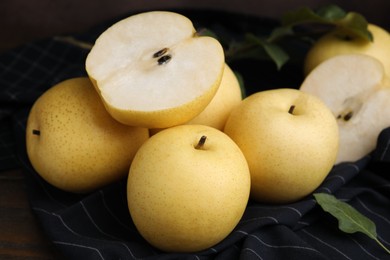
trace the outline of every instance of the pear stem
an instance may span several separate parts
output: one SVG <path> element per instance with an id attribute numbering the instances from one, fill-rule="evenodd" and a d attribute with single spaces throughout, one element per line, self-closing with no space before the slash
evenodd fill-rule
<path id="1" fill-rule="evenodd" d="M 40 131 L 36 129 L 33 129 L 32 132 L 33 135 L 38 135 L 39 136 L 40 135 Z"/>
<path id="2" fill-rule="evenodd" d="M 289 109 L 288 113 L 293 114 L 294 108 L 295 110 L 295 105 L 291 105 Z"/>
<path id="3" fill-rule="evenodd" d="M 199 141 L 195 147 L 195 149 L 202 149 L 204 146 L 205 142 L 207 138 L 207 136 L 203 135 L 199 140 Z"/>

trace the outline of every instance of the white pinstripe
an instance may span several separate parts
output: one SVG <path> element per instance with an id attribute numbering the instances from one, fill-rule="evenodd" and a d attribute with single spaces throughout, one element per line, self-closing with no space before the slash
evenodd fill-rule
<path id="1" fill-rule="evenodd" d="M 81 201 L 79 202 L 83 209 L 83 210 L 87 216 L 90 221 L 100 233 L 106 236 L 116 240 L 120 240 L 119 238 L 113 235 L 107 233 L 100 228 L 93 219 L 91 215 L 90 215 L 83 202 L 84 201 Z"/>
<path id="2" fill-rule="evenodd" d="M 99 190 L 99 193 L 101 196 L 102 201 L 105 208 L 110 215 L 114 218 L 116 222 L 126 229 L 126 230 L 131 231 L 130 227 L 128 226 L 119 219 L 110 209 L 107 204 L 105 200 L 105 196 L 103 191 L 101 190 Z"/>
<path id="3" fill-rule="evenodd" d="M 350 236 L 348 236 L 351 240 L 359 246 L 366 254 L 372 258 L 377 260 L 381 260 L 382 259 L 378 258 L 377 257 L 373 255 L 362 246 L 364 245 L 362 245 L 357 241 Z"/>
<path id="4" fill-rule="evenodd" d="M 275 245 L 271 245 L 267 243 L 262 240 L 257 236 L 253 234 L 250 234 L 244 231 L 236 231 L 242 233 L 246 235 L 254 238 L 259 241 L 259 242 L 265 246 L 272 248 L 285 248 L 302 249 L 312 251 L 319 253 L 321 253 L 320 252 L 313 248 L 299 246 L 289 245 L 280 245 L 282 246 Z"/>
<path id="5" fill-rule="evenodd" d="M 117 237 L 107 233 L 102 230 L 96 223 L 93 219 L 91 215 L 90 215 L 83 202 L 81 200 L 80 203 L 81 204 L 83 209 L 93 225 L 94 225 L 99 232 L 111 238 L 121 242 L 121 246 L 122 245 L 127 249 L 130 254 L 134 259 L 138 259 L 132 252 L 129 247 L 125 244 L 123 240 Z"/>
<path id="6" fill-rule="evenodd" d="M 303 215 L 298 209 L 288 206 L 285 206 L 279 205 L 277 207 L 273 207 L 257 206 L 253 206 L 249 207 L 252 209 L 256 209 L 256 208 L 260 209 L 275 210 L 280 210 L 282 208 L 289 209 L 295 212 L 300 217 L 304 216 Z"/>
<path id="7" fill-rule="evenodd" d="M 310 233 L 306 230 L 303 229 L 302 232 L 306 234 L 315 239 L 321 243 L 334 250 L 347 259 L 352 260 L 351 258 L 350 258 L 338 249 L 329 244 L 317 237 Z"/>
<path id="8" fill-rule="evenodd" d="M 355 199 L 363 206 L 363 208 L 372 214 L 378 217 L 379 218 L 380 218 L 389 224 L 390 224 L 390 220 L 383 216 L 377 213 L 370 209 L 358 198 Z"/>
<path id="9" fill-rule="evenodd" d="M 383 216 L 375 212 L 367 207 L 361 200 L 357 198 L 357 201 L 362 205 L 364 209 L 377 217 L 381 219 L 387 223 L 390 224 L 390 220 Z M 390 245 L 390 242 L 389 242 L 385 240 L 380 236 L 377 233 L 377 238 L 380 239 L 381 242 L 387 245 Z"/>
<path id="10" fill-rule="evenodd" d="M 257 253 L 257 252 L 250 248 L 245 248 L 241 251 L 247 251 L 253 254 L 257 257 L 262 260 L 263 258 L 258 254 Z"/>
<path id="11" fill-rule="evenodd" d="M 305 250 L 312 251 L 319 253 L 321 253 L 320 252 L 313 248 L 300 246 L 288 245 L 271 245 L 265 242 L 258 237 L 258 236 L 252 234 L 248 236 L 254 237 L 257 240 L 262 244 L 267 247 L 271 248 L 275 248 L 279 249 L 284 248 L 301 249 Z"/>
<path id="12" fill-rule="evenodd" d="M 61 245 L 64 245 L 76 247 L 83 248 L 95 251 L 99 255 L 100 259 L 104 260 L 105 259 L 101 253 L 98 248 L 92 247 L 87 246 L 78 244 L 65 242 L 61 241 L 53 241 L 53 243 Z"/>
<path id="13" fill-rule="evenodd" d="M 34 207 L 32 208 L 36 211 L 40 211 L 45 213 L 49 215 L 52 215 L 58 218 L 64 227 L 73 234 L 78 236 L 83 237 L 82 235 L 76 232 L 72 229 L 66 224 L 61 216 L 55 213 L 47 211 L 47 210 L 40 208 Z"/>
<path id="14" fill-rule="evenodd" d="M 239 223 L 245 223 L 258 220 L 267 219 L 271 219 L 275 224 L 279 224 L 279 222 L 276 218 L 268 216 L 264 217 L 259 217 L 248 219 L 243 220 Z"/>
<path id="15" fill-rule="evenodd" d="M 68 231 L 77 236 L 82 237 L 86 237 L 78 233 L 69 227 L 65 222 L 61 216 L 55 213 L 47 211 L 47 210 L 41 208 L 33 207 L 34 210 L 43 212 L 49 215 L 52 215 L 58 218 L 62 224 Z M 140 259 L 135 256 L 127 245 L 123 242 L 120 244 L 123 245 L 127 250 L 133 259 Z M 115 237 L 109 235 L 104 232 L 97 226 L 95 222 L 91 219 L 92 222 L 99 231 L 106 235 L 110 236 L 110 237 L 115 239 L 115 238 Z M 63 242 L 63 244 L 66 244 L 71 245 L 71 243 Z M 85 246 L 79 245 L 80 247 L 84 247 Z M 98 250 L 97 248 L 94 249 Z M 120 240 L 118 239 L 116 239 L 116 240 Z"/>

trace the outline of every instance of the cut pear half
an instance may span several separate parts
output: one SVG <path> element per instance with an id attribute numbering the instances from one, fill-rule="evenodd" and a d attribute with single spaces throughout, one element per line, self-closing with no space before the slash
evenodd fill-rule
<path id="1" fill-rule="evenodd" d="M 323 62 L 312 71 L 305 79 L 300 88 L 303 91 L 317 96 L 325 102 L 332 112 L 337 120 L 339 128 L 340 142 L 338 155 L 336 163 L 351 161 L 355 161 L 370 153 L 375 148 L 379 133 L 385 128 L 390 126 L 390 80 L 386 77 L 382 63 L 378 60 L 370 56 L 358 54 L 347 54 L 345 55 L 338 55 Z"/>
<path id="2" fill-rule="evenodd" d="M 224 67 L 224 52 L 220 43 L 212 37 L 198 36 L 192 22 L 186 17 L 178 13 L 163 11 L 153 11 L 133 15 L 114 24 L 99 36 L 86 59 L 86 70 L 102 99 L 109 113 L 116 119 L 124 124 L 155 128 L 169 127 L 189 121 L 201 112 L 213 98 L 220 84 Z"/>

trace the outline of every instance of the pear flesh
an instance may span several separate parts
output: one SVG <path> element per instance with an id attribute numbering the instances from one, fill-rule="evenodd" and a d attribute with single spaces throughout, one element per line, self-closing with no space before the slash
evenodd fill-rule
<path id="1" fill-rule="evenodd" d="M 198 36 L 191 21 L 186 17 L 177 13 L 162 11 L 152 11 L 131 16 L 116 23 L 101 34 L 86 59 L 86 70 L 111 115 L 120 122 L 131 125 L 140 125 L 148 127 L 167 127 L 183 123 L 190 120 L 202 111 L 212 99 L 216 92 L 221 81 L 224 65 L 224 53 L 221 44 L 212 37 Z"/>
<path id="2" fill-rule="evenodd" d="M 318 96 L 329 107 L 336 118 L 339 126 L 340 143 L 338 155 L 336 163 L 352 161 L 358 160 L 370 153 L 375 147 L 379 133 L 385 128 L 390 126 L 390 88 L 389 80 L 385 74 L 383 64 L 378 60 L 370 56 L 361 54 L 346 54 L 336 56 L 323 62 L 312 71 L 305 79 L 300 88 L 303 91 Z"/>

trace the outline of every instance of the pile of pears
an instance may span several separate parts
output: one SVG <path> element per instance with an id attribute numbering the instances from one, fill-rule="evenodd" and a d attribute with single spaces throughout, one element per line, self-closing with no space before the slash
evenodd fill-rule
<path id="1" fill-rule="evenodd" d="M 198 35 L 191 21 L 181 14 L 165 11 L 151 11 L 130 16 L 112 25 L 98 37 L 86 59 L 86 77 L 71 78 L 58 83 L 40 96 L 32 106 L 27 122 L 26 135 L 27 154 L 34 169 L 45 181 L 62 190 L 75 193 L 88 193 L 127 177 L 127 200 L 131 218 L 141 235 L 153 246 L 166 252 L 193 252 L 206 249 L 217 244 L 231 233 L 242 217 L 250 198 L 260 203 L 290 203 L 307 197 L 320 185 L 336 163 L 359 159 L 373 149 L 379 131 L 390 124 L 390 113 L 382 113 L 390 103 L 389 83 L 382 61 L 364 54 L 337 54 L 311 69 L 300 89 L 277 89 L 258 92 L 243 98 L 237 77 L 225 61 L 223 48 L 216 38 Z M 363 135 L 370 138 L 362 146 L 358 140 Z"/>

